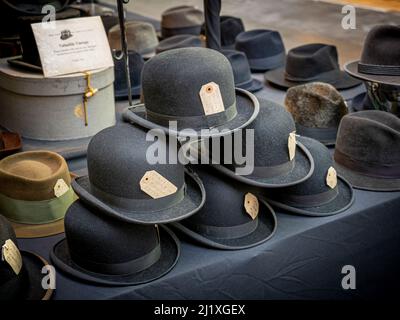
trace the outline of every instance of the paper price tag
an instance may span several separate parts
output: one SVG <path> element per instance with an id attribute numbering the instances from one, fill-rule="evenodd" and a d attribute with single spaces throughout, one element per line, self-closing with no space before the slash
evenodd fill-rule
<path id="1" fill-rule="evenodd" d="M 65 194 L 69 189 L 69 187 L 63 179 L 58 179 L 54 187 L 54 193 L 57 198 L 58 198 Z"/>
<path id="2" fill-rule="evenodd" d="M 334 189 L 337 185 L 337 174 L 336 170 L 332 167 L 331 166 L 328 170 L 326 178 L 326 184 L 332 189 Z"/>
<path id="3" fill-rule="evenodd" d="M 211 82 L 202 86 L 200 92 L 200 96 L 204 111 L 205 115 L 209 115 L 219 113 L 224 111 L 225 109 L 222 98 L 220 90 L 218 84 L 214 83 L 215 82 Z"/>
<path id="4" fill-rule="evenodd" d="M 147 171 L 144 175 L 140 181 L 140 186 L 141 190 L 150 196 L 154 199 L 161 198 L 173 194 L 177 191 L 177 187 L 172 183 L 156 171 L 152 170 L 153 171 Z"/>
<path id="5" fill-rule="evenodd" d="M 2 260 L 7 262 L 13 270 L 14 271 L 17 276 L 21 270 L 22 266 L 22 258 L 19 250 L 12 240 L 8 239 L 2 247 Z"/>
<path id="6" fill-rule="evenodd" d="M 246 211 L 250 216 L 253 220 L 258 216 L 259 208 L 259 203 L 257 197 L 251 193 L 247 193 L 245 196 L 244 202 L 244 206 Z"/>
<path id="7" fill-rule="evenodd" d="M 295 131 L 289 134 L 288 143 L 289 157 L 290 161 L 294 159 L 295 158 L 296 148 L 296 136 Z"/>

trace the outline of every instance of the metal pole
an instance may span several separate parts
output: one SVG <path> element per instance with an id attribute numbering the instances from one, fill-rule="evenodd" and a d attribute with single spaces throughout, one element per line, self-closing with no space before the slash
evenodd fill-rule
<path id="1" fill-rule="evenodd" d="M 206 44 L 207 48 L 213 49 L 221 52 L 221 46 L 220 23 L 221 0 L 204 0 L 205 25 L 206 39 Z"/>

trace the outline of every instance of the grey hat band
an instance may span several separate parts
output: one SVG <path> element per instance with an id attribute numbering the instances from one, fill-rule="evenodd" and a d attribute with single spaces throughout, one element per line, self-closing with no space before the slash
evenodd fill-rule
<path id="1" fill-rule="evenodd" d="M 302 195 L 282 194 L 280 198 L 282 203 L 288 205 L 297 207 L 302 208 L 312 207 L 324 205 L 331 202 L 338 196 L 339 192 L 337 185 L 334 189 L 330 189 L 324 192 L 316 194 L 306 195 Z"/>
<path id="2" fill-rule="evenodd" d="M 284 51 L 276 55 L 262 58 L 248 58 L 249 64 L 252 65 L 267 65 L 272 67 L 280 65 L 285 59 L 286 55 Z"/>
<path id="3" fill-rule="evenodd" d="M 170 121 L 178 121 L 178 129 L 189 128 L 197 130 L 204 128 L 204 125 L 208 125 L 208 128 L 212 128 L 220 126 L 232 120 L 236 117 L 237 113 L 236 102 L 229 107 L 225 109 L 225 111 L 210 115 L 190 116 L 184 117 L 165 115 L 154 112 L 146 108 L 146 118 L 150 121 L 158 124 L 165 127 L 168 127 Z"/>
<path id="4" fill-rule="evenodd" d="M 179 34 L 191 34 L 195 35 L 196 34 L 200 34 L 201 26 L 197 25 L 196 26 L 180 27 L 171 27 L 173 28 L 162 27 L 161 32 L 162 37 L 165 38 L 173 36 Z"/>
<path id="5" fill-rule="evenodd" d="M 319 80 L 317 81 L 331 80 L 335 78 L 336 78 L 340 71 L 341 70 L 336 69 L 321 73 L 312 77 L 305 78 L 297 77 L 286 72 L 285 73 L 285 79 L 290 81 L 299 82 L 307 82 L 314 81 Z"/>
<path id="6" fill-rule="evenodd" d="M 154 249 L 153 249 L 148 253 L 136 259 L 127 262 L 110 264 L 106 263 L 93 262 L 76 254 L 77 253 L 70 252 L 72 260 L 78 265 L 87 270 L 92 272 L 110 275 L 127 275 L 139 272 L 147 269 L 154 264 L 160 259 L 161 255 L 161 249 L 160 242 L 158 242 Z"/>
<path id="7" fill-rule="evenodd" d="M 297 134 L 301 135 L 313 138 L 324 141 L 336 140 L 338 128 L 336 127 L 322 128 L 310 127 L 306 127 L 296 123 Z"/>
<path id="8" fill-rule="evenodd" d="M 294 169 L 295 164 L 295 160 L 292 160 L 279 165 L 273 166 L 264 166 L 266 167 L 255 166 L 253 171 L 248 177 L 268 178 L 272 178 L 274 177 L 283 175 L 289 172 Z"/>
<path id="9" fill-rule="evenodd" d="M 169 209 L 177 204 L 183 200 L 185 196 L 186 184 L 185 184 L 176 192 L 174 194 L 157 199 L 132 199 L 119 197 L 105 192 L 94 186 L 91 182 L 90 186 L 90 190 L 95 197 L 99 199 L 105 203 L 119 208 L 131 212 L 154 212 Z"/>
<path id="10" fill-rule="evenodd" d="M 240 225 L 227 227 L 223 227 L 213 226 L 188 222 L 190 221 L 185 221 L 185 223 L 198 233 L 207 236 L 219 239 L 235 239 L 239 238 L 244 237 L 252 233 L 257 229 L 258 225 L 258 219 L 255 219 Z"/>
<path id="11" fill-rule="evenodd" d="M 400 66 L 390 66 L 382 65 L 366 64 L 359 62 L 358 65 L 358 72 L 366 74 L 380 75 L 395 76 L 400 76 Z"/>

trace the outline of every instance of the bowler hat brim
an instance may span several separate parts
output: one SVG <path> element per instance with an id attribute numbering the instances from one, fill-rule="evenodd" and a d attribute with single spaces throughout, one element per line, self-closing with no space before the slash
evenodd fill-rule
<path id="1" fill-rule="evenodd" d="M 161 225 L 159 226 L 160 234 L 161 255 L 159 260 L 147 269 L 136 273 L 125 275 L 109 275 L 92 272 L 85 269 L 76 264 L 71 257 L 67 241 L 65 238 L 55 245 L 50 253 L 50 257 L 53 264 L 61 271 L 82 281 L 109 286 L 123 286 L 136 285 L 151 282 L 167 274 L 176 264 L 180 254 L 180 244 L 178 238 L 166 227 Z"/>
<path id="2" fill-rule="evenodd" d="M 344 67 L 345 71 L 351 76 L 365 81 L 374 82 L 391 85 L 398 86 L 400 86 L 400 77 L 398 76 L 382 75 L 377 75 L 361 73 L 358 70 L 358 65 L 359 61 L 353 61 L 345 64 Z"/>

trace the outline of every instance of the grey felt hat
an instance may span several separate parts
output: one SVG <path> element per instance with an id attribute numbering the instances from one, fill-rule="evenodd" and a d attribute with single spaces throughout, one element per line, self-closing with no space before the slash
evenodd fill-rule
<path id="1" fill-rule="evenodd" d="M 167 38 L 161 41 L 160 42 L 156 49 L 156 54 L 166 51 L 174 49 L 190 47 L 204 47 L 205 45 L 199 36 L 182 34 L 183 35 L 178 35 Z"/>
<path id="2" fill-rule="evenodd" d="M 202 11 L 193 6 L 184 5 L 170 8 L 163 12 L 161 18 L 161 37 L 164 39 L 176 35 L 183 34 L 200 35 L 201 27 L 204 21 L 204 15 Z"/>
<path id="3" fill-rule="evenodd" d="M 234 131 L 247 126 L 255 119 L 259 111 L 259 103 L 255 96 L 249 92 L 241 89 L 235 89 L 231 64 L 222 54 L 214 50 L 205 48 L 182 48 L 164 52 L 154 57 L 145 64 L 142 74 L 142 85 L 144 104 L 133 106 L 125 111 L 123 117 L 125 121 L 138 124 L 148 129 L 160 128 L 170 135 L 196 136 L 198 137 L 227 135 Z M 204 94 L 218 95 L 218 90 L 214 88 L 216 84 L 219 88 L 221 98 L 218 108 L 207 112 L 209 106 L 203 102 L 200 92 L 204 90 Z M 171 121 L 176 121 L 177 129 L 168 128 Z M 190 132 L 183 129 L 192 129 Z"/>
<path id="4" fill-rule="evenodd" d="M 351 183 L 354 188 L 375 191 L 400 191 L 400 119 L 391 113 L 375 110 L 367 110 L 350 114 L 345 116 L 340 123 L 334 156 L 336 170 Z"/>
<path id="5" fill-rule="evenodd" d="M 65 218 L 65 232 L 66 238 L 55 244 L 50 254 L 51 261 L 58 269 L 80 280 L 100 285 L 119 286 L 136 285 L 156 280 L 170 271 L 175 265 L 179 257 L 180 247 L 178 239 L 167 227 L 154 225 L 143 225 L 131 223 L 126 223 L 103 214 L 97 210 L 86 206 L 78 199 L 69 209 Z"/>
<path id="6" fill-rule="evenodd" d="M 188 237 L 197 242 L 212 248 L 228 250 L 235 250 L 249 248 L 265 242 L 273 236 L 277 227 L 277 222 L 274 210 L 270 206 L 267 202 L 258 198 L 257 202 L 259 208 L 257 214 L 254 218 L 246 212 L 245 205 L 245 201 L 251 201 L 246 199 L 246 194 L 250 193 L 257 198 L 257 193 L 260 189 L 250 187 L 233 179 L 229 178 L 208 166 L 202 165 L 197 165 L 192 167 L 200 177 L 204 183 L 207 195 L 206 203 L 202 209 L 197 213 L 189 218 L 177 223 L 173 223 L 172 226 Z"/>
<path id="7" fill-rule="evenodd" d="M 282 209 L 286 211 L 309 216 L 327 216 L 336 214 L 342 212 L 351 206 L 354 200 L 353 190 L 349 182 L 339 176 L 331 178 L 333 183 L 330 187 L 327 183 L 327 178 L 331 169 L 334 173 L 333 160 L 329 150 L 322 144 L 316 140 L 304 137 L 299 137 L 299 141 L 309 150 L 314 160 L 315 166 L 314 172 L 309 179 L 297 185 L 280 189 L 268 190 L 263 193 L 266 200 L 275 207 Z"/>
<path id="8" fill-rule="evenodd" d="M 335 145 L 338 127 L 342 117 L 348 113 L 346 102 L 337 90 L 331 84 L 317 82 L 307 84 L 294 87 L 288 89 L 285 99 L 285 104 L 286 108 L 292 115 L 296 124 L 296 134 L 313 138 L 329 146 Z"/>
<path id="9" fill-rule="evenodd" d="M 166 223 L 179 220 L 194 214 L 203 206 L 205 199 L 204 187 L 197 175 L 187 172 L 181 163 L 173 164 L 168 163 L 169 157 L 169 143 L 158 138 L 157 133 L 146 133 L 142 128 L 124 123 L 101 131 L 93 137 L 88 147 L 87 159 L 88 171 L 88 176 L 76 178 L 72 184 L 74 190 L 82 201 L 105 214 L 127 222 L 146 224 Z M 155 196 L 143 187 L 144 180 L 148 180 L 147 174 L 154 171 L 160 175 L 165 183 L 173 186 L 168 189 L 172 192 L 161 193 L 160 196 Z M 157 146 L 164 149 L 157 149 L 159 153 L 165 152 L 166 158 L 160 160 L 161 164 L 154 159 L 147 159 L 148 148 L 155 148 L 155 140 L 157 140 Z M 166 192 L 163 186 L 159 191 Z M 149 182 L 159 180 L 150 178 Z"/>

